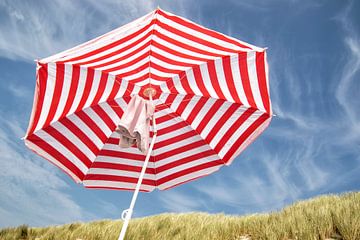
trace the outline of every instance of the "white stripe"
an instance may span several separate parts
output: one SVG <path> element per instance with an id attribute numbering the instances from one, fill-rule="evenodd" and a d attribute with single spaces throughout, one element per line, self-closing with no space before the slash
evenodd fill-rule
<path id="1" fill-rule="evenodd" d="M 179 135 L 187 133 L 193 130 L 190 127 L 186 126 L 185 127 L 178 129 L 162 135 L 157 135 L 156 142 L 157 143 L 162 142 L 162 141 L 170 139 Z"/>
<path id="2" fill-rule="evenodd" d="M 210 156 L 209 156 L 197 159 L 193 161 L 186 163 L 180 165 L 161 172 L 157 172 L 156 174 L 156 178 L 159 179 L 181 171 L 186 169 L 190 169 L 202 164 L 214 161 L 219 159 L 220 158 L 216 155 L 212 155 Z"/>
<path id="3" fill-rule="evenodd" d="M 202 130 L 201 135 L 202 138 L 205 139 L 209 133 L 210 132 L 221 117 L 226 111 L 230 106 L 231 104 L 232 103 L 228 102 L 225 101 L 216 112 L 212 117 L 208 123 L 207 121 L 205 128 Z"/>
<path id="4" fill-rule="evenodd" d="M 84 113 L 88 115 L 90 119 L 92 119 L 101 130 L 107 137 L 111 135 L 112 131 L 106 124 L 100 116 L 90 107 L 83 110 Z"/>
<path id="5" fill-rule="evenodd" d="M 203 145 L 201 146 L 196 148 L 190 149 L 184 152 L 182 152 L 178 154 L 172 155 L 166 158 L 162 159 L 161 160 L 157 159 L 156 164 L 157 167 L 159 167 L 167 164 L 180 159 L 194 155 L 211 149 L 210 148 L 208 145 Z M 156 155 L 158 155 L 157 150 L 154 150 L 154 155 L 156 159 Z"/>
<path id="6" fill-rule="evenodd" d="M 120 77 L 124 77 L 128 80 L 131 80 L 142 76 L 149 73 L 149 67 L 147 67 L 144 69 L 140 71 L 137 69 L 143 65 L 149 65 L 149 60 L 148 58 L 144 58 L 138 62 L 125 68 L 118 70 L 111 71 L 110 73 L 114 75 L 125 75 L 127 76 L 122 76 Z M 133 71 L 134 69 L 136 73 L 128 75 L 129 72 Z"/>
<path id="7" fill-rule="evenodd" d="M 110 106 L 108 103 L 105 102 L 98 105 L 107 113 L 107 114 L 116 126 L 118 123 L 119 125 L 120 119 L 118 116 Z"/>
<path id="8" fill-rule="evenodd" d="M 226 37 L 226 38 L 234 40 L 234 41 L 239 43 L 243 45 L 251 48 L 256 49 L 262 50 L 262 48 L 257 47 L 245 42 L 239 40 L 235 38 L 228 36 L 225 35 L 221 33 L 218 34 L 223 35 Z M 185 21 L 193 24 L 201 28 L 206 29 L 205 27 L 191 21 L 185 18 L 178 16 L 175 15 L 169 12 L 165 11 L 161 9 L 162 12 L 166 13 L 166 14 L 171 16 L 175 16 Z M 221 41 L 223 40 L 219 40 L 217 41 Z M 214 30 L 209 30 L 212 31 Z M 227 43 L 230 44 L 232 43 Z M 208 36 L 207 34 L 206 36 Z"/>
<path id="9" fill-rule="evenodd" d="M 135 189 L 136 185 L 136 183 L 119 182 L 115 181 L 111 181 L 93 180 L 84 180 L 83 182 L 84 186 L 89 187 L 96 187 L 103 188 L 110 187 L 114 188 L 131 189 Z M 140 190 L 150 191 L 149 192 L 154 190 L 155 188 L 155 186 L 146 185 L 141 183 Z"/>
<path id="10" fill-rule="evenodd" d="M 174 112 L 176 112 L 180 104 L 185 96 L 183 95 L 178 94 L 175 98 L 171 104 L 171 105 L 170 109 Z"/>
<path id="11" fill-rule="evenodd" d="M 151 49 L 154 53 L 155 52 L 160 55 L 164 56 L 169 59 L 172 60 L 189 64 L 199 65 L 206 62 L 203 61 L 195 60 L 189 58 L 185 58 L 165 51 L 155 46 L 152 46 Z M 189 55 L 192 56 L 194 55 Z M 183 53 L 182 51 L 181 53 Z"/>
<path id="12" fill-rule="evenodd" d="M 101 72 L 95 70 L 94 73 L 93 80 L 91 88 L 90 93 L 85 104 L 83 108 L 89 107 L 93 101 L 95 97 L 97 92 L 98 92 L 101 76 Z"/>
<path id="13" fill-rule="evenodd" d="M 70 109 L 69 114 L 74 113 L 76 110 L 80 102 L 83 95 L 86 83 L 87 73 L 87 69 L 82 67 L 80 67 L 80 73 L 78 85 L 75 96 L 74 100 Z"/>
<path id="14" fill-rule="evenodd" d="M 230 158 L 226 164 L 226 165 L 230 165 L 235 158 L 250 144 L 267 128 L 270 123 L 271 119 L 271 117 L 265 121 L 249 136 L 241 145 Z M 224 156 L 226 154 L 225 152 Z"/>
<path id="15" fill-rule="evenodd" d="M 218 80 L 221 87 L 221 89 L 227 101 L 234 102 L 234 101 L 230 93 L 229 88 L 227 84 L 226 79 L 224 73 L 223 67 L 222 60 L 221 58 L 216 58 L 214 62 L 215 63 L 215 67 Z"/>
<path id="16" fill-rule="evenodd" d="M 120 87 L 115 97 L 116 98 L 117 98 L 121 97 L 125 95 L 128 87 L 128 83 L 129 84 L 127 80 L 123 79 L 119 80 L 121 81 L 120 83 Z"/>
<path id="17" fill-rule="evenodd" d="M 151 35 L 146 38 L 132 47 L 115 55 L 106 57 L 105 59 L 88 64 L 84 64 L 83 66 L 92 67 L 97 67 L 95 66 L 106 64 L 114 60 L 120 59 L 120 58 L 137 50 L 144 45 L 148 43 L 151 39 Z M 110 54 L 113 54 L 114 52 L 119 50 L 131 44 L 139 39 L 145 35 L 152 30 L 151 27 L 149 29 L 142 33 L 127 41 L 108 50 L 104 51 L 100 53 L 87 58 L 86 60 L 81 60 L 81 62 L 85 62 L 91 60 Z"/>
<path id="18" fill-rule="evenodd" d="M 79 148 L 79 150 L 83 153 L 93 162 L 96 157 L 96 155 L 89 149 L 85 143 L 81 140 L 66 127 L 59 122 L 56 122 L 52 124 L 53 127 L 63 135 L 71 142 Z"/>
<path id="19" fill-rule="evenodd" d="M 42 128 L 45 123 L 46 120 L 49 113 L 50 108 L 52 101 L 55 86 L 56 80 L 56 64 L 54 63 L 48 63 L 47 68 L 48 74 L 46 82 L 46 87 L 44 99 L 39 120 L 34 132 Z"/>
<path id="20" fill-rule="evenodd" d="M 157 124 L 157 130 L 161 130 L 168 127 L 176 124 L 183 121 L 180 117 L 175 117 L 167 121 L 163 122 L 159 124 Z M 177 114 L 172 113 L 175 115 Z"/>
<path id="21" fill-rule="evenodd" d="M 144 161 L 132 160 L 132 159 L 107 156 L 98 155 L 94 162 L 101 162 L 122 164 L 132 166 L 142 167 L 144 163 Z"/>
<path id="22" fill-rule="evenodd" d="M 207 63 L 199 65 L 202 77 L 205 87 L 209 93 L 212 98 L 219 98 L 215 91 L 213 87 L 213 83 L 212 83 L 209 75 L 209 71 L 207 65 Z"/>
<path id="23" fill-rule="evenodd" d="M 180 42 L 184 44 L 186 44 L 192 47 L 203 50 L 209 52 L 214 53 L 218 55 L 228 55 L 232 53 L 233 52 L 224 51 L 220 50 L 204 45 L 192 40 L 173 33 L 163 28 L 161 28 L 158 26 L 157 30 L 164 35 L 173 39 L 175 39 Z"/>
<path id="24" fill-rule="evenodd" d="M 164 190 L 173 186 L 175 186 L 181 183 L 194 179 L 204 176 L 208 175 L 218 170 L 221 166 L 221 165 L 217 166 L 216 166 L 200 170 L 180 177 L 166 182 L 156 187 L 159 188 L 157 189 Z M 159 180 L 158 178 L 157 180 Z"/>
<path id="25" fill-rule="evenodd" d="M 154 56 L 150 56 L 150 61 L 160 66 L 168 69 L 175 70 L 184 71 L 190 68 L 192 66 L 188 66 L 176 65 L 173 58 L 169 59 L 171 61 L 167 62 L 163 61 L 164 60 L 159 59 Z M 169 58 L 168 54 L 164 56 L 168 58 Z M 154 52 L 154 50 L 152 47 L 151 50 L 152 51 Z M 183 60 L 182 62 L 184 62 Z M 185 63 L 187 63 L 186 61 Z"/>
<path id="26" fill-rule="evenodd" d="M 261 115 L 261 113 L 257 112 L 255 112 L 235 131 L 227 141 L 219 152 L 218 154 L 222 159 L 225 155 L 233 145 L 241 136 L 249 127 L 252 123 L 256 121 Z"/>
<path id="27" fill-rule="evenodd" d="M 153 37 L 153 41 L 155 41 L 162 45 L 181 53 L 183 53 L 192 56 L 200 58 L 208 59 L 212 59 L 216 58 L 216 57 L 208 55 L 201 54 L 197 52 L 192 51 L 181 47 L 179 46 L 166 41 L 160 38 L 155 35 Z M 166 33 L 162 33 L 165 34 L 166 36 Z M 190 46 L 192 46 L 191 44 Z"/>
<path id="28" fill-rule="evenodd" d="M 85 174 L 88 170 L 88 169 L 84 163 L 79 159 L 66 147 L 61 143 L 56 140 L 56 139 L 46 132 L 42 130 L 40 130 L 35 133 L 36 137 L 37 136 L 54 148 L 59 152 L 66 158 L 76 166 L 79 170 Z"/>
<path id="29" fill-rule="evenodd" d="M 102 141 L 99 138 L 81 119 L 75 114 L 73 114 L 66 117 L 75 125 L 90 139 L 91 139 L 98 149 L 101 149 L 103 145 Z"/>
<path id="30" fill-rule="evenodd" d="M 108 175 L 125 177 L 138 178 L 139 178 L 140 172 L 132 171 L 120 170 L 116 169 L 100 168 L 91 168 L 88 173 L 89 174 L 95 174 Z M 144 179 L 153 180 L 155 180 L 155 175 L 153 174 L 144 173 Z"/>
<path id="31" fill-rule="evenodd" d="M 192 67 L 191 69 L 186 70 L 186 76 L 189 83 L 190 87 L 195 94 L 196 95 L 201 96 L 203 95 L 199 89 L 197 85 L 193 71 Z"/>
<path id="32" fill-rule="evenodd" d="M 113 75 L 108 74 L 107 76 L 107 80 L 105 88 L 103 93 L 99 101 L 99 102 L 103 102 L 106 101 L 110 94 L 114 85 L 115 81 L 115 76 Z"/>
<path id="33" fill-rule="evenodd" d="M 181 31 L 205 40 L 212 43 L 216 44 L 219 46 L 221 46 L 235 50 L 237 50 L 246 51 L 250 49 L 246 48 L 242 48 L 238 46 L 228 42 L 219 39 L 203 33 L 192 29 L 164 17 L 159 14 L 157 18 L 160 21 L 168 25 Z M 183 19 L 187 22 L 191 22 L 189 20 Z M 203 29 L 207 29 L 202 26 L 199 26 Z"/>
<path id="34" fill-rule="evenodd" d="M 172 81 L 174 82 L 174 86 L 178 93 L 182 94 L 184 95 L 188 93 L 184 90 L 184 89 L 181 82 L 183 78 L 181 80 L 180 77 L 177 75 L 176 75 L 172 77 Z M 171 92 L 171 89 L 170 90 Z"/>
<path id="35" fill-rule="evenodd" d="M 249 52 L 247 53 L 247 57 L 248 71 L 250 84 L 251 88 L 254 98 L 256 104 L 258 109 L 261 110 L 263 110 L 265 113 L 265 108 L 264 108 L 260 92 L 258 80 L 257 76 L 256 65 L 256 52 Z"/>
<path id="36" fill-rule="evenodd" d="M 75 182 L 79 183 L 81 182 L 80 178 L 79 178 L 71 171 L 57 160 L 50 155 L 42 149 L 30 141 L 29 140 L 25 140 L 25 145 L 34 151 L 39 155 L 43 157 L 62 170 L 68 174 Z"/>
<path id="37" fill-rule="evenodd" d="M 140 51 L 134 54 L 133 54 L 127 58 L 126 58 L 122 60 L 111 64 L 96 68 L 96 69 L 101 71 L 102 70 L 106 70 L 121 66 L 128 63 L 133 60 L 139 57 L 144 54 L 149 52 L 151 46 L 150 45 Z M 143 57 L 146 59 L 148 59 L 148 56 Z M 120 68 L 123 69 L 125 68 Z"/>
<path id="38" fill-rule="evenodd" d="M 151 73 L 161 77 L 170 78 L 171 78 L 176 74 L 174 73 L 170 73 L 160 70 L 156 69 L 152 67 L 150 69 Z M 179 70 L 178 68 L 174 69 L 176 68 L 172 68 L 175 70 Z M 150 61 L 152 61 L 151 58 Z M 184 69 L 186 69 L 185 67 Z"/>
<path id="39" fill-rule="evenodd" d="M 240 117 L 247 109 L 248 108 L 240 107 L 242 108 L 238 108 L 226 121 L 217 132 L 213 138 L 212 140 L 211 138 L 210 146 L 214 149 L 215 147 L 222 138 L 223 136 L 231 127 Z M 245 123 L 242 125 L 246 124 L 246 120 Z M 242 126 L 239 127 L 242 128 Z M 222 155 L 221 157 L 223 157 Z"/>
<path id="40" fill-rule="evenodd" d="M 213 98 L 209 98 L 201 109 L 197 109 L 198 111 L 194 120 L 191 125 L 194 128 L 192 129 L 197 129 L 197 128 L 203 119 L 209 111 L 213 105 L 216 101 L 217 100 Z"/>
<path id="41" fill-rule="evenodd" d="M 183 112 L 181 115 L 182 118 L 186 120 L 189 116 L 192 111 L 193 111 L 195 106 L 200 99 L 201 98 L 197 96 L 193 96 L 188 103 Z M 196 112 L 199 109 L 195 109 Z"/>
<path id="42" fill-rule="evenodd" d="M 57 121 L 60 117 L 65 107 L 69 93 L 70 88 L 71 84 L 72 76 L 72 66 L 67 64 L 64 64 L 64 80 L 62 88 L 62 90 L 58 106 L 53 120 L 52 121 L 52 122 Z"/>
<path id="43" fill-rule="evenodd" d="M 169 144 L 159 148 L 156 148 L 156 155 L 159 155 L 175 149 L 190 145 L 192 145 L 192 143 L 197 142 L 203 140 L 197 135 L 193 136 L 192 136 L 183 140 L 177 141 L 171 144 Z"/>
<path id="44" fill-rule="evenodd" d="M 230 57 L 230 61 L 232 72 L 231 70 L 233 78 L 235 87 L 238 95 L 242 104 L 246 105 L 244 106 L 249 106 L 249 104 L 246 96 L 244 90 L 242 83 L 240 70 L 239 66 L 238 55 L 233 55 Z"/>

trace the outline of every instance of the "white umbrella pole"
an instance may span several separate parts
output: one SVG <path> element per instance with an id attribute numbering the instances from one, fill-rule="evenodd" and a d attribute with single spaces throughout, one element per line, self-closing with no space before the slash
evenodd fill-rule
<path id="1" fill-rule="evenodd" d="M 140 188 L 146 169 L 150 158 L 157 134 L 155 118 L 153 115 L 153 132 L 154 132 L 150 146 L 147 154 L 136 186 L 135 191 L 132 198 L 129 209 L 127 209 L 122 212 L 122 216 L 121 216 L 124 221 L 118 240 L 123 240 L 125 236 L 128 225 L 132 215 L 135 204 Z M 150 96 L 150 100 L 152 103 L 152 96 L 150 93 L 149 98 Z"/>

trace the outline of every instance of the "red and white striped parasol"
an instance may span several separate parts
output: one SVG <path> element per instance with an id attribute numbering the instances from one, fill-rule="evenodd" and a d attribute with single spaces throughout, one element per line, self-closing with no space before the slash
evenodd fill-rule
<path id="1" fill-rule="evenodd" d="M 126 25 L 88 42 L 50 57 L 38 61 L 34 103 L 29 126 L 24 140 L 28 147 L 57 166 L 69 175 L 77 182 L 88 188 L 101 188 L 134 190 L 138 184 L 140 191 L 164 190 L 189 181 L 212 173 L 224 165 L 228 165 L 269 125 L 272 115 L 269 93 L 268 72 L 265 49 L 257 47 L 208 29 L 158 8 L 154 11 Z M 146 99 L 150 98 L 155 108 L 154 121 L 150 129 L 151 144 L 149 153 L 147 157 L 135 147 L 127 148 L 119 148 L 119 135 L 115 130 L 133 94 L 138 95 Z M 134 199 L 130 212 L 126 218 L 130 220 Z M 144 174 L 140 177 L 143 168 Z"/>

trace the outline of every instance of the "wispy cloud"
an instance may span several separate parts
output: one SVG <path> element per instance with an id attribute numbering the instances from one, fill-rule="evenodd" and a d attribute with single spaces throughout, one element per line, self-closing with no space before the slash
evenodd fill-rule
<path id="1" fill-rule="evenodd" d="M 160 201 L 162 202 L 162 206 L 167 210 L 173 212 L 190 212 L 199 210 L 203 205 L 202 202 L 197 199 L 192 197 L 186 193 L 182 193 L 178 191 L 173 189 L 165 192 L 162 192 L 161 195 Z"/>
<path id="2" fill-rule="evenodd" d="M 42 2 L 41 4 L 29 1 L 20 1 L 16 0 L 12 1 L 5 0 L 0 2 L 0 29 L 2 37 L 0 39 L 0 55 L 14 59 L 20 58 L 28 60 L 39 59 L 74 46 L 82 42 L 98 36 L 106 32 L 122 25 L 154 9 L 154 4 L 150 1 L 142 0 L 132 1 L 128 0 L 124 1 L 98 1 L 94 0 L 88 1 L 55 0 Z"/>

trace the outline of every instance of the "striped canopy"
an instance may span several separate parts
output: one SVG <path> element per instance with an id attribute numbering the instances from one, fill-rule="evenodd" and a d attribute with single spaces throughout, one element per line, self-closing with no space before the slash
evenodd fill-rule
<path id="1" fill-rule="evenodd" d="M 29 126 L 24 140 L 28 147 L 60 168 L 78 182 L 89 188 L 104 188 L 134 190 L 146 156 L 136 148 L 119 148 L 119 136 L 115 129 L 132 95 L 137 94 L 147 99 L 144 93 L 149 87 L 156 91 L 154 98 L 157 137 L 140 191 L 151 191 L 156 188 L 163 190 L 212 173 L 224 165 L 228 165 L 269 125 L 272 115 L 269 93 L 268 72 L 265 49 L 254 46 L 211 30 L 158 8 L 154 11 L 128 24 L 71 49 L 38 61 L 34 103 Z"/>

